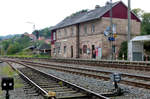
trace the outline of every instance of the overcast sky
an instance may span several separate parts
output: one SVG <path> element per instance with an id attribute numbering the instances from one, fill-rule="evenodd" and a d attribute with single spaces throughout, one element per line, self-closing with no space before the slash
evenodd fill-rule
<path id="1" fill-rule="evenodd" d="M 95 5 L 97 5 L 104 6 L 107 0 L 0 0 L 0 36 L 4 35 L 13 34 L 21 34 L 25 32 L 31 33 L 33 30 L 33 24 L 35 24 L 35 28 L 37 29 L 41 29 L 47 27 L 49 27 L 55 25 L 66 17 L 73 13 L 82 9 L 94 9 Z M 131 0 L 131 8 L 140 8 L 147 12 L 150 12 L 150 5 L 149 7 L 150 1 L 148 0 Z M 127 5 L 128 0 L 121 0 Z M 118 0 L 113 0 L 113 2 L 120 1 Z"/>

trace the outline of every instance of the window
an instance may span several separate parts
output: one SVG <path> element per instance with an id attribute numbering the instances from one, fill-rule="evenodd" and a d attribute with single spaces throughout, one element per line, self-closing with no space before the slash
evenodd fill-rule
<path id="1" fill-rule="evenodd" d="M 112 49 L 113 53 L 116 53 L 116 46 L 114 45 L 112 45 Z"/>
<path id="2" fill-rule="evenodd" d="M 66 48 L 68 47 L 64 46 L 64 55 L 66 52 Z"/>
<path id="3" fill-rule="evenodd" d="M 83 45 L 83 53 L 87 53 L 87 45 Z"/>
<path id="4" fill-rule="evenodd" d="M 80 54 L 82 54 L 82 48 L 80 48 Z"/>
<path id="5" fill-rule="evenodd" d="M 74 29 L 75 28 L 71 27 L 71 35 L 75 34 L 74 33 Z"/>
<path id="6" fill-rule="evenodd" d="M 84 31 L 86 35 L 87 33 L 87 25 L 84 25 Z"/>
<path id="7" fill-rule="evenodd" d="M 64 29 L 65 35 L 66 37 L 67 35 L 67 29 L 66 28 Z"/>
<path id="8" fill-rule="evenodd" d="M 56 40 L 56 32 L 53 32 L 53 40 Z"/>
<path id="9" fill-rule="evenodd" d="M 113 24 L 112 29 L 114 35 L 116 32 L 116 24 Z"/>
<path id="10" fill-rule="evenodd" d="M 60 47 L 58 47 L 58 52 L 60 55 L 61 52 Z"/>
<path id="11" fill-rule="evenodd" d="M 91 26 L 91 32 L 95 32 L 95 25 L 93 23 Z"/>
<path id="12" fill-rule="evenodd" d="M 56 53 L 56 49 L 54 47 L 53 52 L 54 53 Z"/>
<path id="13" fill-rule="evenodd" d="M 60 39 L 61 36 L 61 31 L 60 30 L 58 31 L 59 37 Z"/>

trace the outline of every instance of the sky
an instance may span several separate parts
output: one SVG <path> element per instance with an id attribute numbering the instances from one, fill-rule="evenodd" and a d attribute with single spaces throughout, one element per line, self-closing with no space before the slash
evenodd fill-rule
<path id="1" fill-rule="evenodd" d="M 110 1 L 108 0 L 0 0 L 0 36 L 2 36 L 10 34 L 21 34 L 25 32 L 32 33 L 33 29 L 34 31 L 33 25 L 35 25 L 35 29 L 42 29 L 46 27 L 54 26 L 55 25 L 71 14 L 83 9 L 94 9 L 96 4 L 97 5 L 104 6 L 107 1 Z M 150 8 L 149 3 L 150 5 L 150 0 L 131 0 L 131 8 L 140 8 L 146 12 L 150 12 Z M 128 0 L 122 0 L 127 6 L 127 4 Z M 120 1 L 120 0 L 112 0 L 113 2 Z"/>

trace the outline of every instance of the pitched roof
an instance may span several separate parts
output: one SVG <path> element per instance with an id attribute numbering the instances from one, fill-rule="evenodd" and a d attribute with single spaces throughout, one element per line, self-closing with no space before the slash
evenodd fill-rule
<path id="1" fill-rule="evenodd" d="M 108 4 L 102 7 L 98 8 L 97 8 L 93 10 L 91 10 L 87 12 L 82 12 L 73 16 L 71 16 L 65 19 L 59 23 L 55 26 L 50 29 L 52 30 L 68 26 L 73 25 L 79 23 L 86 22 L 92 20 L 97 19 L 103 16 L 106 12 L 110 10 L 110 5 Z M 113 7 L 117 5 L 117 4 L 121 2 L 122 1 L 120 1 L 113 3 L 112 6 Z"/>

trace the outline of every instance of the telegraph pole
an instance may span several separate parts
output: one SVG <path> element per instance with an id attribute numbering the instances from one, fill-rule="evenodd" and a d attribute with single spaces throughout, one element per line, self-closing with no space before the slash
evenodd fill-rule
<path id="1" fill-rule="evenodd" d="M 112 24 L 113 26 L 112 17 L 112 0 L 110 0 L 110 33 L 111 37 L 113 37 L 113 33 L 112 28 L 113 27 Z M 111 48 L 110 46 L 111 52 L 110 50 L 111 54 L 111 60 L 113 60 L 113 41 L 110 41 L 110 44 Z"/>
<path id="2" fill-rule="evenodd" d="M 128 54 L 127 57 L 129 61 L 130 57 L 129 58 L 130 54 L 129 52 L 130 48 L 129 46 L 130 40 L 131 36 L 130 38 L 131 32 L 131 9 L 130 0 L 128 0 L 128 34 L 127 38 L 128 42 Z"/>

